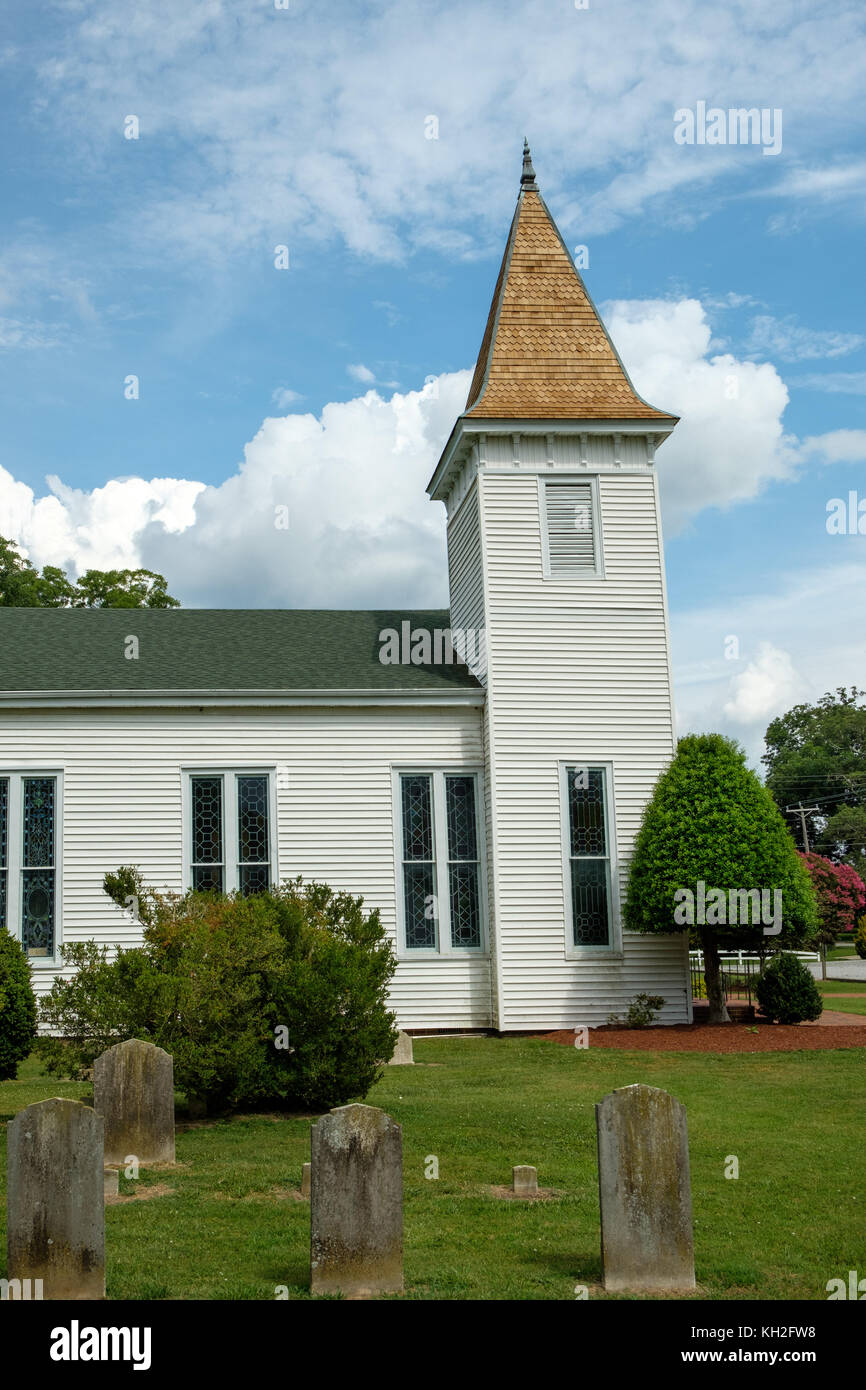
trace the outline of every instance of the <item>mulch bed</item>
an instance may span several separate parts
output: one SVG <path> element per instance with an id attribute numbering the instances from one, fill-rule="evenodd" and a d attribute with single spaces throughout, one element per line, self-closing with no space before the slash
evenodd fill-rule
<path id="1" fill-rule="evenodd" d="M 606 1027 L 589 1030 L 589 1047 L 624 1050 L 720 1053 L 746 1053 L 857 1048 L 866 1048 L 866 1029 L 863 1025 L 811 1024 L 786 1025 L 758 1023 L 751 1025 L 735 1023 L 717 1025 L 689 1024 L 632 1029 Z M 554 1043 L 574 1047 L 575 1030 L 560 1030 L 536 1035 Z"/>

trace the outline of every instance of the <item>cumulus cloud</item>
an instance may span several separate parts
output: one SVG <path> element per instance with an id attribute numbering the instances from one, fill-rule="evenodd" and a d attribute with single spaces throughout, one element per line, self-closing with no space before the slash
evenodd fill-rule
<path id="1" fill-rule="evenodd" d="M 848 624 L 828 624 L 828 614 L 851 612 L 852 598 L 866 591 L 866 562 L 856 557 L 856 540 L 840 539 L 836 562 L 780 574 L 774 586 L 671 613 L 673 667 L 679 732 L 720 730 L 743 742 L 756 766 L 764 749 L 763 736 L 770 720 L 800 701 L 812 701 L 839 685 L 866 687 L 866 651 Z"/>
<path id="2" fill-rule="evenodd" d="M 729 353 L 710 355 L 712 332 L 703 305 L 693 297 L 674 301 L 615 301 L 606 307 L 605 322 L 639 393 L 653 405 L 681 416 L 680 424 L 657 455 L 666 534 L 675 534 L 692 516 L 705 507 L 724 507 L 758 496 L 768 483 L 792 478 L 800 461 L 783 436 L 782 417 L 789 394 L 774 365 L 740 360 Z"/>
<path id="3" fill-rule="evenodd" d="M 234 474 L 213 487 L 192 479 L 115 479 L 89 492 L 70 488 L 53 476 L 44 498 L 0 469 L 0 532 L 20 541 L 37 564 L 60 563 L 74 569 L 142 564 L 162 571 L 183 602 L 204 605 L 364 606 L 444 603 L 447 597 L 443 512 L 426 499 L 425 486 L 467 394 L 469 371 L 428 378 L 423 388 L 388 394 L 372 388 L 353 400 L 328 404 L 319 416 L 297 412 L 265 419 Z M 683 418 L 657 456 L 666 534 L 673 534 L 705 507 L 725 507 L 756 497 L 769 483 L 790 478 L 809 461 L 842 462 L 866 457 L 866 431 L 840 430 L 799 442 L 783 434 L 782 419 L 788 393 L 775 367 L 711 353 L 711 331 L 702 305 L 692 298 L 675 301 L 619 301 L 608 306 L 607 321 L 640 394 Z M 292 408 L 295 392 L 279 387 L 273 396 L 280 409 Z M 355 376 L 373 376 L 363 364 L 352 364 Z"/>
<path id="4" fill-rule="evenodd" d="M 724 714 L 734 722 L 749 725 L 759 722 L 766 723 L 771 716 L 795 702 L 806 690 L 805 682 L 794 668 L 790 654 L 767 642 L 761 642 L 757 655 L 733 681 L 731 698 L 724 705 Z"/>

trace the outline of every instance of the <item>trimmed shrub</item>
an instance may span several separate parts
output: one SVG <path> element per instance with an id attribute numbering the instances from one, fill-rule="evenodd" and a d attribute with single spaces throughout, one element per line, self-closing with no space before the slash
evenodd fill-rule
<path id="1" fill-rule="evenodd" d="M 335 893 L 326 885 L 296 881 L 249 897 L 190 892 L 182 897 L 156 894 L 144 887 L 136 871 L 126 868 L 106 877 L 106 891 L 122 906 L 134 897 L 144 929 L 144 944 L 109 961 L 92 942 L 67 947 L 63 961 L 77 969 L 71 981 L 56 980 L 43 1006 L 43 1021 L 63 1038 L 40 1038 L 39 1050 L 50 1072 L 84 1077 L 101 1051 L 123 1039 L 138 1036 L 172 1053 L 178 1087 L 211 1110 L 262 1105 L 290 1108 L 328 1108 L 365 1095 L 380 1074 L 381 1063 L 392 1054 L 398 1033 L 385 999 L 396 961 L 377 912 L 364 912 L 362 899 Z"/>
<path id="2" fill-rule="evenodd" d="M 26 1058 L 33 1048 L 36 1038 L 37 1005 L 31 983 L 29 963 L 21 944 L 4 928 L 0 928 L 0 1080 L 16 1079 L 18 1063 Z"/>
<path id="3" fill-rule="evenodd" d="M 823 1007 L 823 999 L 814 979 L 804 963 L 791 953 L 782 952 L 772 958 L 764 968 L 756 983 L 756 997 L 762 1012 L 768 1020 L 786 1024 L 794 1024 L 806 1021 L 813 1021 L 820 1017 Z"/>
<path id="4" fill-rule="evenodd" d="M 853 939 L 854 944 L 857 955 L 862 959 L 866 959 L 866 914 L 859 919 Z"/>

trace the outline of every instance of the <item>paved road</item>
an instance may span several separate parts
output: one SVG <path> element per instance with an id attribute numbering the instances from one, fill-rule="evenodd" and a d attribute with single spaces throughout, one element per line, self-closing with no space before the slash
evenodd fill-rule
<path id="1" fill-rule="evenodd" d="M 866 960 L 856 957 L 846 961 L 831 961 L 827 963 L 827 973 L 828 979 L 837 980 L 866 981 Z M 809 963 L 809 968 L 816 979 L 821 979 L 821 968 L 820 963 Z"/>

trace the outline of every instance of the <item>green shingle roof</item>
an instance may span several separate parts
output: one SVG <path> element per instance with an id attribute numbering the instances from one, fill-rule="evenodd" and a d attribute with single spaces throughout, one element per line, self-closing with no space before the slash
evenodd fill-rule
<path id="1" fill-rule="evenodd" d="M 1 607 L 0 612 L 0 692 L 281 691 L 394 691 L 455 693 L 482 689 L 464 665 L 383 664 L 379 659 L 381 632 L 409 621 L 413 629 L 447 629 L 450 625 L 449 611 L 256 610 L 46 609 Z M 139 659 L 125 658 L 128 636 L 138 638 Z"/>

